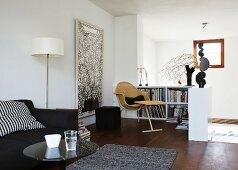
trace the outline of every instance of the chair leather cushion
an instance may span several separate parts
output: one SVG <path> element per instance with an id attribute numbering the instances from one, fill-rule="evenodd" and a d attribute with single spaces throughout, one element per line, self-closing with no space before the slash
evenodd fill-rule
<path id="1" fill-rule="evenodd" d="M 132 105 L 135 104 L 135 101 L 144 101 L 145 100 L 143 95 L 138 95 L 140 96 L 132 97 L 125 97 L 125 100 L 128 105 Z"/>

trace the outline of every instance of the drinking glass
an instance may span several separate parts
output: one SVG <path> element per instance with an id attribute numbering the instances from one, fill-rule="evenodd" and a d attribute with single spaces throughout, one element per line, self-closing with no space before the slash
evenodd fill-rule
<path id="1" fill-rule="evenodd" d="M 71 151 L 76 150 L 77 138 L 77 131 L 73 130 L 68 130 L 64 132 L 65 138 L 66 149 L 67 151 Z"/>

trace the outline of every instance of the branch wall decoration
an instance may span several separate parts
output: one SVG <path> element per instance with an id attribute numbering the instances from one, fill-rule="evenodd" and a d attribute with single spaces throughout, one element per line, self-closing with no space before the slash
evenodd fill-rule
<path id="1" fill-rule="evenodd" d="M 89 111 L 93 110 L 98 107 L 102 105 L 102 78 L 103 72 L 102 74 L 103 62 L 103 29 L 80 20 L 76 20 L 76 88 L 77 94 L 79 119 L 85 115 L 85 111 Z M 86 101 L 91 101 L 86 106 Z"/>
<path id="2" fill-rule="evenodd" d="M 185 83 L 187 79 L 186 75 L 187 73 L 185 66 L 187 65 L 189 68 L 194 67 L 194 56 L 191 54 L 187 54 L 185 53 L 181 55 L 173 58 L 163 66 L 161 71 L 163 78 L 165 78 L 169 80 L 173 80 L 181 83 Z"/>

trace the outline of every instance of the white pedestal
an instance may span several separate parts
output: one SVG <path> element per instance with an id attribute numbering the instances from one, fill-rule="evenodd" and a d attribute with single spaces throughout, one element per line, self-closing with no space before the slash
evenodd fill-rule
<path id="1" fill-rule="evenodd" d="M 189 91 L 188 101 L 189 125 L 189 140 L 198 141 L 208 141 L 208 118 L 210 110 L 210 95 L 209 97 L 210 89 L 208 88 L 190 88 Z"/>

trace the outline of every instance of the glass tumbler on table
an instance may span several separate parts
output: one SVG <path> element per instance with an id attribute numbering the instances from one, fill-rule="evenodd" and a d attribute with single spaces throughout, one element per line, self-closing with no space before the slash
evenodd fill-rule
<path id="1" fill-rule="evenodd" d="M 71 151 L 76 150 L 77 138 L 77 131 L 73 130 L 68 130 L 64 132 L 65 136 L 65 140 L 66 148 L 67 151 Z"/>

